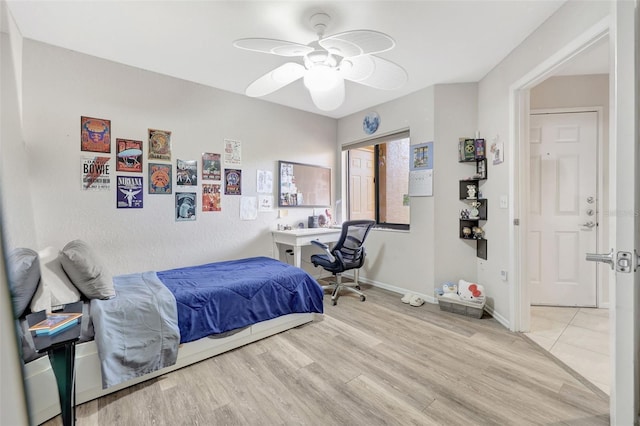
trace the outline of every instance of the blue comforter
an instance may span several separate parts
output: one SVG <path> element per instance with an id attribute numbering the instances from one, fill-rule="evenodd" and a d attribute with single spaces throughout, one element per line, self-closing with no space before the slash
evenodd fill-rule
<path id="1" fill-rule="evenodd" d="M 323 312 L 323 291 L 315 279 L 302 269 L 265 257 L 251 258 L 200 265 L 157 272 L 158 279 L 174 294 L 176 300 L 181 343 L 193 341 L 209 335 L 222 333 L 291 313 Z"/>

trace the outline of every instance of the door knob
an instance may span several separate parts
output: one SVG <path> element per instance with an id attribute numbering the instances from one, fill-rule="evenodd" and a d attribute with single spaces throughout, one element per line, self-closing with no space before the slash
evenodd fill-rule
<path id="1" fill-rule="evenodd" d="M 591 221 L 588 221 L 588 222 L 578 225 L 582 227 L 592 228 L 596 226 L 595 222 Z"/>

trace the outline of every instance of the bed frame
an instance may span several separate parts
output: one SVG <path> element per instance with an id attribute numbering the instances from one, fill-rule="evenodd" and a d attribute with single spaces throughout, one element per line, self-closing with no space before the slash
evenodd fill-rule
<path id="1" fill-rule="evenodd" d="M 310 313 L 295 313 L 257 323 L 235 334 L 222 338 L 206 338 L 180 345 L 176 363 L 172 366 L 145 375 L 106 389 L 102 389 L 101 368 L 96 343 L 91 341 L 76 345 L 75 375 L 76 379 L 76 405 L 92 400 L 203 360 L 306 323 L 323 318 L 322 314 Z M 32 423 L 40 424 L 61 413 L 56 381 L 48 357 L 43 356 L 25 365 L 24 375 L 27 397 Z"/>

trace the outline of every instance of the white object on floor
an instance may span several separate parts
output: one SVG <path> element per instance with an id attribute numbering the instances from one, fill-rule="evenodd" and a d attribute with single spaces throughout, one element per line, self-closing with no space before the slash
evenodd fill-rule
<path id="1" fill-rule="evenodd" d="M 421 306 L 423 303 L 424 305 L 424 300 L 418 296 L 417 295 L 413 295 L 410 299 L 409 304 L 412 306 Z"/>
<path id="2" fill-rule="evenodd" d="M 401 301 L 406 304 L 410 303 L 410 301 L 413 296 L 412 294 L 408 293 L 401 298 Z"/>

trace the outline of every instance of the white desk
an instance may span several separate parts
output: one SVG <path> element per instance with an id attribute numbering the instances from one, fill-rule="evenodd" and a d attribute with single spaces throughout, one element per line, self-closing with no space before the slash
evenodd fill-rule
<path id="1" fill-rule="evenodd" d="M 342 232 L 341 228 L 304 228 L 282 231 L 272 231 L 274 250 L 274 258 L 279 259 L 280 245 L 286 245 L 292 247 L 294 254 L 294 266 L 301 267 L 301 247 L 311 245 L 311 240 L 317 240 L 323 243 L 333 243 L 337 242 Z"/>

